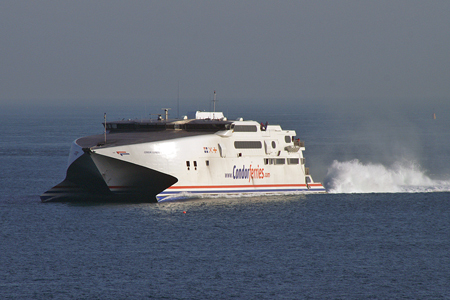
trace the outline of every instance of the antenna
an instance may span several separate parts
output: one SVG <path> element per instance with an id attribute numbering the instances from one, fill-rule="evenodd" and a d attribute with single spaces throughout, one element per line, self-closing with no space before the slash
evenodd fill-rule
<path id="1" fill-rule="evenodd" d="M 104 113 L 104 142 L 106 145 L 106 130 L 107 132 L 106 127 L 107 129 L 106 122 L 106 113 Z"/>
<path id="2" fill-rule="evenodd" d="M 179 119 L 179 82 L 178 80 L 177 95 L 177 119 Z"/>

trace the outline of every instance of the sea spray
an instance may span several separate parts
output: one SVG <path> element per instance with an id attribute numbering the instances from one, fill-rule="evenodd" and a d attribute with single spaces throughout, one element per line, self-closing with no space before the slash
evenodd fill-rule
<path id="1" fill-rule="evenodd" d="M 355 159 L 350 161 L 340 162 L 335 160 L 329 168 L 327 175 L 324 181 L 326 189 L 330 193 L 386 193 L 409 192 L 419 192 L 450 191 L 450 180 L 433 180 L 428 177 L 425 172 L 415 161 L 407 160 L 398 161 L 388 167 L 381 164 L 371 164 L 373 163 L 363 164 L 359 160 Z"/>

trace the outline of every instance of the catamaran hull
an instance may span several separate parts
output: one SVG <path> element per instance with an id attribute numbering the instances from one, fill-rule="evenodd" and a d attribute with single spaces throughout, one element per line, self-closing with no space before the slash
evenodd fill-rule
<path id="1" fill-rule="evenodd" d="M 157 202 L 156 195 L 168 187 L 177 182 L 176 178 L 170 175 L 166 174 L 131 163 L 87 152 L 74 161 L 69 167 L 67 171 L 67 175 L 64 181 L 42 194 L 40 199 L 44 202 L 72 202 L 76 201 L 89 202 Z"/>

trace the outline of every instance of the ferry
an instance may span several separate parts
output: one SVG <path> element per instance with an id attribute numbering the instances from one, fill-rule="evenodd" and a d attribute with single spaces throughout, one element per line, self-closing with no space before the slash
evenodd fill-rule
<path id="1" fill-rule="evenodd" d="M 234 121 L 228 120 L 222 112 L 210 112 L 198 111 L 181 119 L 169 119 L 167 110 L 164 118 L 160 116 L 156 119 L 142 120 L 123 120 L 111 122 L 104 122 L 104 133 L 80 138 L 74 141 L 71 147 L 66 177 L 63 181 L 44 193 L 40 197 L 43 202 L 91 201 L 122 202 L 159 202 L 204 197 L 273 194 L 314 193 L 327 193 L 321 183 L 314 182 L 305 163 L 303 152 L 305 148 L 304 142 L 297 139 L 295 130 L 283 130 L 280 125 L 261 124 L 255 121 L 239 119 Z"/>

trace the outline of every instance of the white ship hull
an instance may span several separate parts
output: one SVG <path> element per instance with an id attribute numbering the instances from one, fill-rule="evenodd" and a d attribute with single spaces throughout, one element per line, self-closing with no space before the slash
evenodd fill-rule
<path id="1" fill-rule="evenodd" d="M 314 183 L 304 164 L 303 145 L 294 139 L 296 131 L 282 130 L 280 126 L 269 126 L 265 128 L 253 121 L 236 121 L 225 124 L 223 130 L 206 132 L 180 129 L 175 126 L 170 131 L 140 132 L 128 140 L 130 132 L 112 132 L 108 134 L 106 144 L 101 143 L 102 136 L 87 137 L 75 141 L 71 149 L 66 180 L 48 191 L 41 196 L 42 201 L 101 200 L 110 201 L 149 202 L 178 200 L 186 198 L 225 195 L 283 193 L 321 193 L 326 192 L 321 183 Z M 157 137 L 147 141 L 147 137 L 152 134 Z"/>

